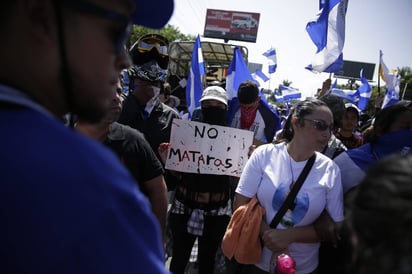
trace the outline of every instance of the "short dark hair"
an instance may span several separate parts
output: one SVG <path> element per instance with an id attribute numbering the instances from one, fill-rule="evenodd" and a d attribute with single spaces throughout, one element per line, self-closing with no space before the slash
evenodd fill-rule
<path id="1" fill-rule="evenodd" d="M 258 87 L 256 83 L 250 80 L 244 80 L 239 86 L 237 94 L 239 103 L 242 104 L 250 104 L 256 101 L 259 95 L 259 91 Z"/>
<path id="2" fill-rule="evenodd" d="M 412 175 L 412 155 L 404 155 L 394 154 L 382 159 L 371 166 L 361 184 L 352 191 L 347 194 L 347 218 L 345 218 L 345 226 L 357 240 L 357 245 L 347 260 L 351 260 L 350 273 L 395 273 L 404 274 L 412 272 L 412 267 L 410 263 L 412 259 L 411 244 L 410 240 L 412 236 L 412 185 L 410 180 Z"/>
<path id="3" fill-rule="evenodd" d="M 398 120 L 399 116 L 400 118 L 404 112 L 409 111 L 412 106 L 412 101 L 406 100 L 401 100 L 394 104 L 383 109 L 376 115 L 375 120 L 373 124 L 373 128 L 371 138 L 371 144 L 375 143 L 379 136 L 383 134 L 388 133 L 391 126 L 394 121 Z"/>
<path id="4" fill-rule="evenodd" d="M 334 124 L 335 128 L 337 128 L 341 127 L 341 123 L 345 110 L 345 104 L 343 101 L 343 99 L 338 96 L 334 94 L 328 94 L 318 98 L 322 101 L 325 102 L 328 107 L 332 111 L 334 119 Z"/>

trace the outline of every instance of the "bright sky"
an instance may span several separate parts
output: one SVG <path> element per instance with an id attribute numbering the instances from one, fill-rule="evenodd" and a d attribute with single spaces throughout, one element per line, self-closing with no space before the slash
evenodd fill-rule
<path id="1" fill-rule="evenodd" d="M 318 10 L 318 0 L 289 0 L 285 1 L 273 0 L 175 0 L 175 9 L 169 24 L 176 26 L 183 34 L 201 35 L 201 41 L 216 40 L 202 37 L 204 29 L 206 9 L 216 9 L 260 13 L 259 29 L 256 43 L 233 41 L 228 43 L 246 46 L 249 50 L 249 62 L 259 63 L 263 64 L 263 72 L 272 78 L 268 87 L 272 89 L 276 87 L 284 80 L 292 81 L 292 86 L 300 89 L 304 96 L 312 96 L 325 79 L 329 77 L 328 73 L 315 74 L 305 69 L 314 56 L 316 49 L 305 29 L 307 22 L 315 17 Z M 372 63 L 376 63 L 374 76 L 375 86 L 378 76 L 379 52 L 380 48 L 384 52 L 383 60 L 390 70 L 399 67 L 412 67 L 412 35 L 411 26 L 412 0 L 349 0 L 346 18 L 346 36 L 343 54 L 344 60 Z M 261 54 L 271 47 L 277 48 L 277 69 L 275 73 L 270 75 L 267 72 L 267 59 Z M 338 84 L 345 84 L 347 80 L 338 79 Z M 381 85 L 385 84 L 381 80 Z"/>

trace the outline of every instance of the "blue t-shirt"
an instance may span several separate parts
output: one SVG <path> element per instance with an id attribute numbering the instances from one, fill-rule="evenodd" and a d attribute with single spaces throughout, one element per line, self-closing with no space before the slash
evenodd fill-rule
<path id="1" fill-rule="evenodd" d="M 0 217 L 2 221 L 0 228 L 0 273 L 100 273 L 168 273 L 165 268 L 160 229 L 151 211 L 149 203 L 139 190 L 131 176 L 112 152 L 95 142 L 67 128 L 58 120 L 37 109 L 1 100 L 2 90 L 0 89 Z"/>

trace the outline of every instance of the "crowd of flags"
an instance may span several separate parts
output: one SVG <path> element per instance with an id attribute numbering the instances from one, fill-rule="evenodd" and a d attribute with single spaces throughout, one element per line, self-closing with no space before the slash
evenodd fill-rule
<path id="1" fill-rule="evenodd" d="M 348 0 L 319 0 L 319 11 L 315 19 L 307 23 L 306 30 L 317 49 L 316 53 L 312 61 L 306 68 L 314 72 L 321 72 L 336 73 L 343 67 L 343 49 L 345 37 L 345 18 L 348 4 Z M 237 97 L 237 90 L 241 82 L 245 80 L 254 80 L 260 88 L 265 85 L 271 79 L 260 69 L 256 69 L 255 73 L 250 73 L 238 46 L 234 50 L 233 58 L 228 69 L 228 74 L 226 78 L 226 90 L 228 94 L 229 102 L 229 108 L 233 111 L 237 110 L 238 106 Z M 188 106 L 189 117 L 194 109 L 200 106 L 199 102 L 203 89 L 202 80 L 205 75 L 205 71 L 201 46 L 200 37 L 198 34 L 192 53 L 192 60 L 186 88 L 186 98 Z M 365 109 L 373 92 L 361 69 L 360 74 L 361 84 L 357 90 L 337 89 L 337 81 L 334 82 L 329 92 L 336 95 L 349 102 L 356 104 L 361 111 Z M 382 59 L 383 53 L 380 51 L 379 70 L 379 75 L 386 84 L 386 89 L 382 108 L 391 105 L 399 100 L 399 91 L 400 77 L 396 73 L 388 69 Z M 289 102 L 292 100 L 301 98 L 301 93 L 298 89 L 281 85 L 280 90 L 274 89 L 274 96 L 278 102 L 284 101 Z M 276 49 L 272 47 L 262 54 L 267 58 L 268 68 L 267 73 L 270 75 L 276 72 L 277 64 Z"/>

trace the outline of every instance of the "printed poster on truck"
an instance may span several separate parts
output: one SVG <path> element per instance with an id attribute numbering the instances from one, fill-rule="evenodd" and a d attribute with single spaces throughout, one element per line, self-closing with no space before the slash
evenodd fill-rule
<path id="1" fill-rule="evenodd" d="M 204 37 L 217 38 L 228 40 L 234 40 L 250 42 L 256 42 L 258 30 L 260 14 L 247 12 L 221 10 L 207 9 L 205 25 L 204 32 Z"/>
<path id="2" fill-rule="evenodd" d="M 239 177 L 247 161 L 249 148 L 253 142 L 253 132 L 251 131 L 238 129 L 179 119 L 174 119 L 171 130 L 170 148 L 168 154 L 165 167 L 168 169 L 182 172 L 208 174 L 229 175 Z"/>

